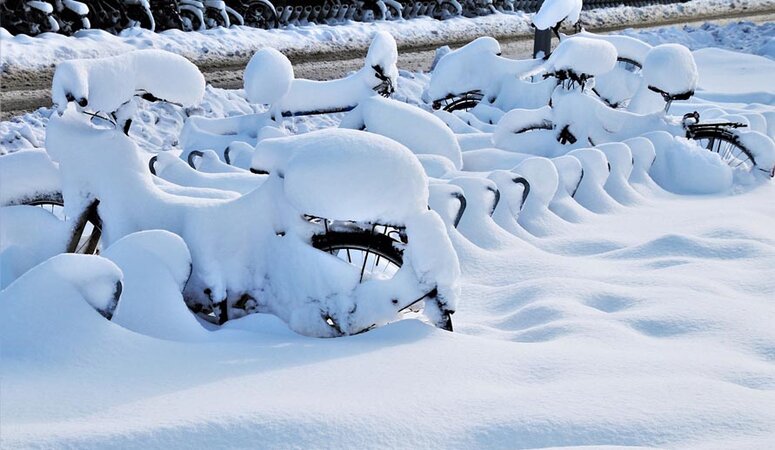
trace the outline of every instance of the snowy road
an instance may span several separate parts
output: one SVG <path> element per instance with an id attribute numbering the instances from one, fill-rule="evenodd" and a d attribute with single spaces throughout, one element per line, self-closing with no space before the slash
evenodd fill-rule
<path id="1" fill-rule="evenodd" d="M 0 92 L 0 119 L 4 120 L 51 104 L 49 88 L 53 72 L 51 68 L 26 71 L 4 71 L 2 78 L 2 88 Z M 322 53 L 297 52 L 289 54 L 297 77 L 321 80 L 337 78 L 361 67 L 366 47 L 352 50 L 339 49 Z M 705 22 L 721 24 L 743 19 L 759 24 L 775 20 L 775 10 L 748 10 L 736 12 L 724 12 L 721 18 L 718 13 L 688 20 L 684 17 L 676 19 L 670 17 L 659 22 L 644 22 L 639 25 L 630 23 L 619 26 L 589 27 L 590 31 L 605 33 L 618 31 L 628 28 L 645 28 L 670 25 L 699 25 Z M 457 35 L 447 39 L 441 38 L 429 44 L 425 42 L 421 45 L 402 45 L 399 49 L 399 68 L 411 71 L 429 70 L 436 48 L 442 45 L 459 46 L 479 36 L 473 34 L 462 40 Z M 209 83 L 216 87 L 233 89 L 242 87 L 242 72 L 249 58 L 245 56 L 229 59 L 212 59 L 198 65 Z M 518 34 L 499 38 L 505 57 L 522 58 L 528 57 L 532 49 L 532 35 Z"/>

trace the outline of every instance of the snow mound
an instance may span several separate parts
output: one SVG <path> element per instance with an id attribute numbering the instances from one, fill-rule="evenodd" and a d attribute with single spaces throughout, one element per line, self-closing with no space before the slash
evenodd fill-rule
<path id="1" fill-rule="evenodd" d="M 54 196 L 61 190 L 61 179 L 58 167 L 49 157 L 45 151 L 39 150 L 22 151 L 0 156 L 0 177 L 2 185 L 0 192 L 0 205 L 19 204 L 27 201 Z"/>
<path id="2" fill-rule="evenodd" d="M 70 237 L 70 226 L 48 211 L 40 207 L 21 205 L 0 208 L 0 289 L 8 285 L 28 270 L 49 258 L 66 250 L 66 245 Z"/>
<path id="3" fill-rule="evenodd" d="M 611 143 L 601 144 L 595 147 L 604 153 L 609 164 L 610 172 L 604 188 L 616 201 L 624 205 L 632 205 L 637 203 L 639 199 L 638 195 L 630 185 L 628 181 L 632 173 L 634 162 L 634 158 L 631 150 L 626 144 L 619 142 L 613 142 Z"/>
<path id="4" fill-rule="evenodd" d="M 582 7 L 582 0 L 545 0 L 539 10 L 532 18 L 532 23 L 540 30 L 544 30 L 551 28 L 567 19 L 573 24 L 578 23 Z"/>
<path id="5" fill-rule="evenodd" d="M 250 60 L 243 74 L 243 78 L 245 93 L 249 101 L 253 103 L 266 104 L 274 103 L 286 95 L 290 89 L 294 76 L 293 67 L 287 57 L 280 52 L 272 48 L 265 48 L 256 52 Z"/>
<path id="6" fill-rule="evenodd" d="M 162 339 L 181 340 L 201 339 L 208 334 L 191 313 L 183 300 L 182 292 L 190 275 L 192 260 L 187 245 L 180 237 L 167 231 L 151 230 L 130 234 L 112 244 L 102 255 L 115 263 L 121 270 L 124 276 L 122 296 L 111 321 L 135 332 Z"/>
<path id="7" fill-rule="evenodd" d="M 736 134 L 742 145 L 746 147 L 752 154 L 755 161 L 756 167 L 772 176 L 775 170 L 775 142 L 769 137 L 761 132 L 749 130 L 737 130 Z"/>
<path id="8" fill-rule="evenodd" d="M 655 47 L 647 54 L 643 65 L 642 74 L 646 86 L 658 89 L 670 95 L 692 94 L 696 89 L 699 77 L 697 67 L 692 54 L 685 46 L 678 44 L 664 44 Z"/>
<path id="9" fill-rule="evenodd" d="M 102 257 L 73 254 L 59 254 L 36 266 L 0 292 L 0 307 L 5 311 L 0 317 L 0 334 L 3 344 L 3 357 L 10 359 L 18 357 L 50 357 L 54 358 L 71 357 L 70 353 L 58 354 L 61 346 L 76 348 L 82 345 L 94 345 L 93 337 L 105 332 L 111 325 L 105 318 L 110 318 L 118 303 L 121 292 L 122 273 L 116 265 Z M 78 337 L 86 337 L 79 342 Z"/>
<path id="10" fill-rule="evenodd" d="M 653 143 L 656 153 L 655 161 L 649 173 L 654 180 L 663 188 L 669 191 L 680 194 L 709 194 L 727 191 L 731 188 L 733 181 L 732 169 L 722 161 L 718 154 L 701 148 L 694 142 L 681 137 L 675 137 L 665 132 L 657 131 L 643 135 Z"/>
<path id="11" fill-rule="evenodd" d="M 57 66 L 52 83 L 52 101 L 59 113 L 63 113 L 68 103 L 73 100 L 81 107 L 94 111 L 113 112 L 130 100 L 137 94 L 149 93 L 157 98 L 187 106 L 192 106 L 200 103 L 204 95 L 205 81 L 203 76 L 195 65 L 183 57 L 166 51 L 149 49 L 135 51 L 121 55 L 97 59 L 79 59 L 62 62 Z"/>
<path id="12" fill-rule="evenodd" d="M 499 56 L 501 52 L 499 43 L 493 37 L 483 36 L 458 49 L 444 55 L 438 62 L 432 74 L 431 79 L 424 97 L 432 101 L 474 90 L 485 90 L 506 75 L 518 76 L 524 73 L 540 64 L 541 60 L 510 60 Z"/>
<path id="13" fill-rule="evenodd" d="M 405 219 L 408 215 L 427 209 L 428 190 L 426 177 L 422 166 L 414 155 L 400 143 L 376 134 L 344 129 L 327 129 L 301 135 L 271 139 L 260 142 L 256 148 L 253 167 L 283 176 L 286 196 L 294 207 L 306 214 L 330 219 L 368 221 L 391 223 Z"/>

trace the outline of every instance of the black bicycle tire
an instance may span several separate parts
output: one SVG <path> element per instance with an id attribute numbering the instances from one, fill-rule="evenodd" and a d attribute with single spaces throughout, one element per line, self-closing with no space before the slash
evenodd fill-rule
<path id="1" fill-rule="evenodd" d="M 384 258 L 399 267 L 403 266 L 403 249 L 395 245 L 401 242 L 386 234 L 375 233 L 368 229 L 358 229 L 343 231 L 329 231 L 324 234 L 320 234 L 312 236 L 312 244 L 316 249 L 327 252 L 344 249 L 367 250 Z M 453 331 L 451 311 L 442 310 L 442 320 L 437 326 L 448 331 Z M 435 289 L 419 300 L 426 298 L 431 299 L 435 298 Z"/>
<path id="2" fill-rule="evenodd" d="M 84 222 L 83 225 L 77 224 L 68 244 L 68 253 L 72 253 L 95 254 L 101 238 L 102 232 L 102 221 L 96 209 L 97 200 L 84 213 L 83 218 Z M 35 206 L 51 205 L 64 207 L 64 203 L 63 198 L 60 192 L 49 193 L 31 196 L 20 202 L 16 205 Z M 80 242 L 86 222 L 90 223 L 94 229 L 98 230 L 96 237 L 91 237 L 85 246 L 77 246 L 73 249 L 70 248 L 73 242 Z M 82 248 L 88 251 L 81 252 Z"/>
<path id="3" fill-rule="evenodd" d="M 697 141 L 704 139 L 716 139 L 730 144 L 739 149 L 741 153 L 745 154 L 751 163 L 751 169 L 756 168 L 756 159 L 752 152 L 740 141 L 739 137 L 728 129 L 718 128 L 712 128 L 710 129 L 702 129 L 695 131 L 690 134 L 690 139 Z M 739 161 L 742 161 L 738 158 L 735 158 Z M 713 151 L 712 149 L 708 149 L 709 151 Z"/>

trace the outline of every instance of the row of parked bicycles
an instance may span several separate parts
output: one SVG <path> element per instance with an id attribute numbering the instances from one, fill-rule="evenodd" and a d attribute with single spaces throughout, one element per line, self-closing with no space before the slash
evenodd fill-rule
<path id="1" fill-rule="evenodd" d="M 289 25 L 330 24 L 351 20 L 361 21 L 409 19 L 421 16 L 433 17 L 440 20 L 460 15 L 471 16 L 483 15 L 498 11 L 507 12 L 514 10 L 514 2 L 510 0 L 437 0 L 420 1 L 414 0 L 331 0 L 306 1 L 302 0 L 182 0 L 1 0 L 0 5 L 0 23 L 12 34 L 36 35 L 46 32 L 56 32 L 71 35 L 79 30 L 93 28 L 117 34 L 124 29 L 135 27 L 158 31 L 173 29 L 192 31 L 239 25 L 268 29 Z"/>
<path id="2" fill-rule="evenodd" d="M 457 16 L 472 17 L 498 13 L 511 13 L 515 11 L 534 12 L 542 5 L 540 0 L 149 0 L 0 0 L 0 24 L 12 34 L 36 35 L 46 32 L 55 32 L 70 35 L 82 29 L 96 28 L 117 34 L 124 29 L 135 27 L 159 31 L 170 29 L 193 31 L 237 25 L 268 29 L 291 25 L 320 24 L 331 24 L 349 20 L 362 21 L 408 19 L 419 17 L 430 17 L 441 20 Z M 583 3 L 585 8 L 613 7 L 622 4 L 638 7 L 653 4 L 673 3 L 686 0 L 621 0 L 617 2 L 588 0 Z"/>
<path id="3" fill-rule="evenodd" d="M 387 33 L 377 33 L 362 69 L 344 78 L 321 82 L 294 78 L 289 60 L 272 48 L 255 54 L 245 73 L 245 96 L 260 112 L 216 119 L 189 114 L 205 93 L 204 80 L 196 67 L 182 58 L 151 49 L 94 61 L 68 61 L 57 67 L 52 93 L 57 112 L 48 124 L 46 151 L 19 152 L 0 158 L 0 171 L 18 178 L 11 186 L 31 186 L 27 181 L 48 173 L 34 188 L 3 199 L 6 224 L 36 205 L 52 212 L 68 237 L 55 251 L 98 253 L 127 234 L 161 228 L 180 235 L 192 251 L 192 271 L 183 293 L 189 309 L 213 327 L 254 312 L 274 313 L 300 333 L 321 336 L 356 334 L 404 317 L 419 317 L 450 331 L 459 289 L 460 270 L 451 237 L 462 236 L 486 248 L 495 227 L 531 241 L 551 234 L 553 222 L 576 223 L 586 214 L 609 212 L 636 199 L 635 185 L 658 188 L 650 176 L 668 159 L 678 178 L 699 170 L 694 182 L 733 172 L 760 180 L 775 176 L 775 142 L 760 130 L 765 122 L 751 113 L 734 115 L 708 109 L 702 113 L 714 119 L 701 123 L 698 113 L 670 116 L 670 108 L 692 96 L 698 79 L 691 52 L 675 45 L 652 47 L 634 39 L 586 34 L 563 39 L 549 59 L 512 60 L 501 56 L 497 41 L 486 37 L 439 57 L 426 92 L 427 109 L 389 99 L 399 82 L 396 42 Z M 159 151 L 155 156 L 139 149 L 131 133 L 138 106 L 147 102 L 174 104 L 186 117 L 179 139 L 180 153 Z M 289 116 L 338 113 L 339 127 L 293 135 L 282 124 Z M 129 74 L 151 66 L 175 76 L 173 82 L 139 76 L 116 80 L 102 75 L 120 67 Z M 681 159 L 682 152 L 703 157 Z"/>

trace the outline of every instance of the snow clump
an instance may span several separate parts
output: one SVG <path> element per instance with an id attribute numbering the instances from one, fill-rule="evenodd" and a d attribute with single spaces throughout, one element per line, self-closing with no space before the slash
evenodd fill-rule
<path id="1" fill-rule="evenodd" d="M 100 59 L 81 59 L 66 61 L 59 64 L 54 74 L 52 86 L 52 100 L 59 114 L 63 113 L 68 103 L 73 100 L 81 107 L 94 111 L 113 112 L 133 98 L 136 94 L 149 93 L 157 98 L 187 106 L 197 105 L 204 97 L 205 81 L 203 76 L 195 65 L 183 57 L 172 53 L 160 50 L 148 49 Z"/>
<path id="2" fill-rule="evenodd" d="M 273 104 L 286 95 L 290 89 L 294 74 L 292 64 L 285 55 L 272 48 L 263 48 L 255 53 L 248 63 L 243 75 L 245 94 L 250 102 L 261 104 Z"/>

